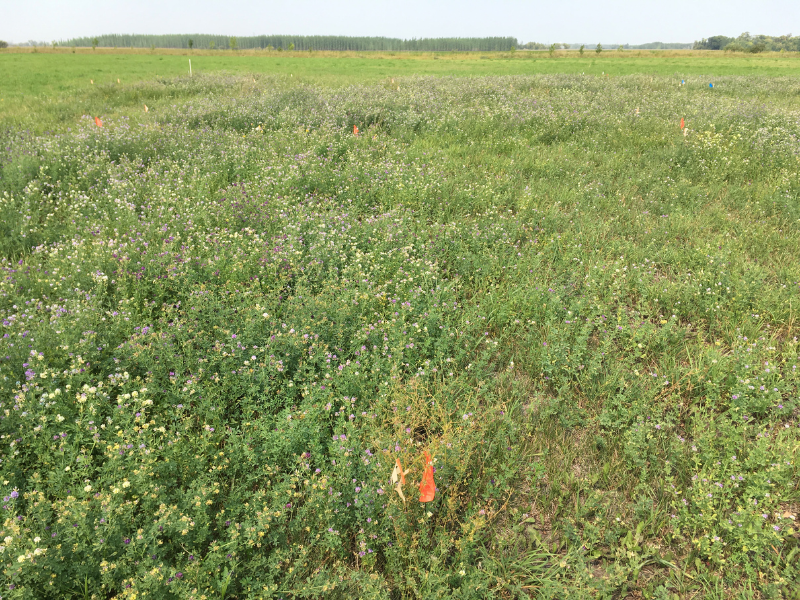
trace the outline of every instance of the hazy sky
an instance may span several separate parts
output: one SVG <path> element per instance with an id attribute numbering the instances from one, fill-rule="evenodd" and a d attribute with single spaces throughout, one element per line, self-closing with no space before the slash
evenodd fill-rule
<path id="1" fill-rule="evenodd" d="M 716 34 L 735 36 L 744 31 L 774 35 L 791 33 L 792 24 L 800 30 L 800 0 L 792 0 L 452 0 L 215 0 L 0 0 L 0 38 L 12 42 L 47 41 L 110 33 L 210 33 L 242 36 L 259 34 L 340 35 L 375 35 L 395 37 L 515 36 L 521 41 L 595 43 L 689 42 Z"/>

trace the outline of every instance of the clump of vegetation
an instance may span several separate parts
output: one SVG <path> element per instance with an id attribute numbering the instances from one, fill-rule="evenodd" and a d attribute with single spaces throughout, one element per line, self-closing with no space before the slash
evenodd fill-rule
<path id="1" fill-rule="evenodd" d="M 542 76 L 404 79 L 401 85 L 317 86 L 277 77 L 202 76 L 104 89 L 102 127 L 89 115 L 55 133 L 3 128 L 0 172 L 0 481 L 3 487 L 0 564 L 9 598 L 114 597 L 118 598 L 514 597 L 530 592 L 553 598 L 762 594 L 789 597 L 798 586 L 798 399 L 800 347 L 794 313 L 800 290 L 800 154 L 795 79 L 719 77 L 711 94 L 698 78 L 679 88 L 671 77 Z M 424 452 L 432 454 L 436 491 L 432 503 L 418 502 Z M 389 477 L 398 459 L 408 472 L 402 500 Z"/>
<path id="2" fill-rule="evenodd" d="M 781 36 L 774 36 L 761 35 L 751 36 L 748 31 L 735 38 L 720 35 L 694 42 L 694 49 L 709 50 L 724 50 L 734 52 L 742 52 L 759 53 L 767 51 L 800 51 L 800 36 L 785 35 Z"/>

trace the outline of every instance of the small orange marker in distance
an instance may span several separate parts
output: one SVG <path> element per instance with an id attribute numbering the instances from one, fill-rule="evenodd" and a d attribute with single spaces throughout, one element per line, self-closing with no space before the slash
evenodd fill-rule
<path id="1" fill-rule="evenodd" d="M 359 134 L 359 130 L 357 126 L 355 124 L 353 127 L 353 134 L 357 136 Z"/>
<path id="2" fill-rule="evenodd" d="M 103 126 L 102 120 L 98 117 L 96 117 L 94 118 L 96 126 L 100 127 L 104 127 Z"/>
<path id="3" fill-rule="evenodd" d="M 144 108 L 144 110 L 146 113 L 149 112 L 149 109 L 145 103 Z"/>
<path id="4" fill-rule="evenodd" d="M 684 118 L 682 117 L 680 122 L 680 126 L 681 130 L 683 130 L 685 125 Z"/>

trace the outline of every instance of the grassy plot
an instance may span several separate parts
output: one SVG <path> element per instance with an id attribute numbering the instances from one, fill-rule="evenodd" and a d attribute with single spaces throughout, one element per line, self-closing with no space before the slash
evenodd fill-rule
<path id="1" fill-rule="evenodd" d="M 461 76 L 555 74 L 619 75 L 643 74 L 679 77 L 694 76 L 715 77 L 731 75 L 795 76 L 800 75 L 800 57 L 790 53 L 734 54 L 706 51 L 606 51 L 600 54 L 588 50 L 582 57 L 575 51 L 559 51 L 551 58 L 547 52 L 485 53 L 380 53 L 286 52 L 242 51 L 238 52 L 208 51 L 102 49 L 98 50 L 58 48 L 18 51 L 0 51 L 0 113 L 5 121 L 35 118 L 37 122 L 24 125 L 48 128 L 73 118 L 88 108 L 107 110 L 108 104 L 95 102 L 87 105 L 88 98 L 105 97 L 120 82 L 124 85 L 157 78 L 171 78 L 187 75 L 191 58 L 195 74 L 218 72 L 292 76 L 315 84 L 336 86 L 370 82 L 415 75 Z"/>
<path id="2" fill-rule="evenodd" d="M 696 76 L 680 88 L 672 77 L 635 75 L 611 78 L 548 74 L 477 78 L 408 77 L 343 87 L 317 85 L 293 78 L 228 74 L 105 87 L 75 98 L 105 106 L 102 129 L 87 115 L 59 133 L 3 132 L 0 180 L 0 384 L 3 577 L 10 597 L 225 598 L 481 598 L 492 597 L 797 598 L 799 534 L 798 310 L 800 303 L 800 152 L 796 78 L 719 77 L 712 91 Z M 424 450 L 433 456 L 437 489 L 433 503 L 418 502 Z M 402 501 L 388 480 L 398 458 L 408 473 Z"/>

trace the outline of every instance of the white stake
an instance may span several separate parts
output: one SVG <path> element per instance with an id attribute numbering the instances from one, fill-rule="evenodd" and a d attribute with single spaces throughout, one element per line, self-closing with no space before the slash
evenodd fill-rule
<path id="1" fill-rule="evenodd" d="M 189 70 L 190 78 L 192 75 L 192 70 L 191 63 L 191 59 L 189 59 Z"/>

